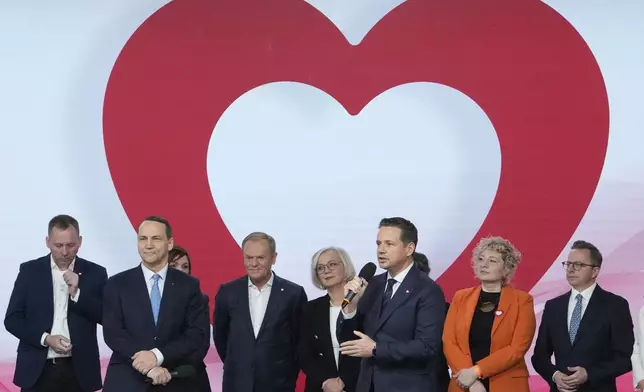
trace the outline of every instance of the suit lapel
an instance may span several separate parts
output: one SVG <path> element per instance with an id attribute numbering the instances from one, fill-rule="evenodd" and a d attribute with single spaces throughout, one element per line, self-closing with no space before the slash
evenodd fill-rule
<path id="1" fill-rule="evenodd" d="M 514 296 L 512 296 L 511 289 L 502 289 L 500 296 L 499 303 L 495 311 L 495 315 L 492 328 L 491 335 L 493 336 L 495 332 L 504 319 L 511 308 L 513 303 Z"/>
<path id="2" fill-rule="evenodd" d="M 283 300 L 284 296 L 284 286 L 282 280 L 278 276 L 273 273 L 274 277 L 265 313 L 257 337 L 258 341 L 267 325 L 272 317 L 276 316 L 278 310 Z"/>
<path id="3" fill-rule="evenodd" d="M 381 313 L 382 307 L 383 298 L 387 273 L 384 273 L 372 279 L 372 283 L 370 283 L 374 285 L 375 300 L 375 304 L 374 309 L 371 314 L 378 318 Z"/>
<path id="4" fill-rule="evenodd" d="M 132 282 L 131 286 L 134 294 L 131 298 L 127 298 L 128 302 L 132 301 L 136 308 L 140 309 L 143 318 L 145 318 L 147 324 L 151 331 L 155 331 L 154 318 L 146 280 L 142 270 L 142 266 L 140 265 L 134 269 L 132 276 Z"/>
<path id="5" fill-rule="evenodd" d="M 78 281 L 79 279 L 78 288 L 80 291 L 82 288 L 82 276 L 87 262 L 83 259 L 76 257 L 74 262 L 72 271 L 78 275 Z M 68 322 L 71 334 L 72 323 L 71 321 L 73 318 L 72 313 L 72 307 L 68 306 L 67 310 L 68 318 Z"/>
<path id="6" fill-rule="evenodd" d="M 176 276 L 175 272 L 182 273 L 184 272 L 177 271 L 171 268 L 168 268 L 164 284 L 159 311 L 158 319 L 156 328 L 160 331 L 165 319 L 166 320 L 171 317 L 172 317 L 171 312 L 171 301 L 176 297 L 175 290 Z M 151 303 L 150 308 L 151 310 Z"/>
<path id="7" fill-rule="evenodd" d="M 568 323 L 568 308 L 570 299 L 571 291 L 569 291 L 565 296 L 561 297 L 557 305 L 558 309 L 555 314 L 557 318 L 555 321 L 558 328 L 560 332 L 559 333 L 565 336 L 566 348 L 569 352 L 572 346 L 570 342 Z"/>
<path id="8" fill-rule="evenodd" d="M 248 329 L 248 331 L 253 338 L 255 338 L 250 311 L 250 306 L 249 301 L 250 301 L 248 289 L 249 279 L 248 277 L 245 279 L 240 280 L 240 284 L 237 290 L 238 292 L 237 297 L 239 298 L 240 312 L 244 323 Z"/>
<path id="9" fill-rule="evenodd" d="M 80 286 L 80 281 L 84 271 L 86 265 L 86 261 L 83 259 L 77 257 L 75 261 L 74 260 L 73 271 L 75 273 L 79 276 L 79 284 Z"/>
<path id="10" fill-rule="evenodd" d="M 43 298 L 47 298 L 45 311 L 46 311 L 46 316 L 48 320 L 53 320 L 54 316 L 54 301 L 53 280 L 51 264 L 51 254 L 42 259 L 42 265 L 40 266 L 41 272 L 42 270 L 41 277 L 42 281 L 41 286 L 47 295 Z"/>
<path id="11" fill-rule="evenodd" d="M 464 336 L 469 348 L 469 333 L 476 308 L 480 295 L 481 289 L 480 285 L 473 290 L 468 297 L 464 299 L 464 313 L 461 317 L 459 314 L 460 323 L 462 321 L 464 328 L 458 330 L 464 331 L 465 336 Z"/>
<path id="12" fill-rule="evenodd" d="M 376 329 L 377 332 L 392 314 L 393 312 L 410 298 L 414 291 L 419 280 L 419 271 L 413 266 L 412 266 L 403 281 L 396 290 L 393 296 L 382 310 L 382 312 L 378 321 L 378 326 Z M 381 293 L 380 298 L 385 294 Z M 378 302 L 382 303 L 382 299 Z"/>
<path id="13" fill-rule="evenodd" d="M 330 298 L 327 294 L 316 302 L 314 311 L 315 323 L 315 334 L 314 339 L 319 340 L 320 346 L 323 350 L 323 358 L 330 359 L 329 365 L 333 365 L 335 369 L 335 361 L 330 330 Z"/>

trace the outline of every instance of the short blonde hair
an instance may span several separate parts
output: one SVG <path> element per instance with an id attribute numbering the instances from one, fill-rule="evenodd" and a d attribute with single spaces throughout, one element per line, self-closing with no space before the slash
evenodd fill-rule
<path id="1" fill-rule="evenodd" d="M 312 256 L 311 267 L 311 275 L 314 286 L 322 290 L 326 289 L 319 279 L 319 277 L 316 270 L 319 259 L 322 254 L 328 251 L 333 251 L 337 252 L 342 263 L 344 268 L 345 274 L 344 280 L 347 281 L 355 276 L 355 268 L 348 253 L 344 249 L 339 247 L 326 247 L 319 250 Z"/>
<path id="2" fill-rule="evenodd" d="M 473 267 L 477 260 L 485 250 L 490 250 L 501 254 L 505 274 L 504 275 L 502 284 L 505 285 L 509 284 L 516 271 L 517 268 L 521 261 L 522 255 L 514 245 L 509 241 L 501 237 L 495 236 L 489 236 L 481 240 L 473 251 L 472 265 Z"/>

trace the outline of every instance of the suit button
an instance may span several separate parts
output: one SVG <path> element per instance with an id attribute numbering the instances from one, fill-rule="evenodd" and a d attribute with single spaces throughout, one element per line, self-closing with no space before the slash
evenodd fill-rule
<path id="1" fill-rule="evenodd" d="M 156 342 L 158 339 L 158 337 L 155 336 L 154 339 Z"/>
<path id="2" fill-rule="evenodd" d="M 319 353 L 320 356 L 323 356 L 323 353 Z"/>

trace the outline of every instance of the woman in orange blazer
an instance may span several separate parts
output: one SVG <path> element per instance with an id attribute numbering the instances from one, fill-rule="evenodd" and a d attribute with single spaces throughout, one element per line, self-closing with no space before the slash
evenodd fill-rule
<path id="1" fill-rule="evenodd" d="M 472 263 L 476 277 L 481 284 L 475 287 L 459 290 L 454 296 L 445 323 L 443 335 L 444 353 L 452 373 L 448 392 L 468 391 L 473 392 L 530 392 L 528 380 L 529 374 L 524 358 L 533 340 L 536 323 L 532 296 L 526 292 L 508 286 L 521 259 L 521 253 L 508 241 L 499 237 L 483 238 L 474 250 Z"/>

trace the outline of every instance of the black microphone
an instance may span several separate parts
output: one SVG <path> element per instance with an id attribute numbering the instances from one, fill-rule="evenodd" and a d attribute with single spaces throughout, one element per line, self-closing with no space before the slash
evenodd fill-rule
<path id="1" fill-rule="evenodd" d="M 192 378 L 196 376 L 196 372 L 195 368 L 191 365 L 181 365 L 171 371 L 170 372 L 171 377 L 174 378 Z"/>
<path id="2" fill-rule="evenodd" d="M 376 270 L 376 265 L 372 262 L 368 262 L 360 271 L 357 277 L 364 279 L 368 284 L 375 274 Z M 349 290 L 341 306 L 343 310 L 348 304 L 350 304 L 353 299 L 356 295 L 353 291 Z"/>
<path id="3" fill-rule="evenodd" d="M 196 376 L 196 372 L 195 368 L 191 365 L 180 365 L 174 369 L 169 372 L 172 379 L 192 378 Z M 147 383 L 151 383 L 152 379 L 148 377 L 145 381 Z"/>

